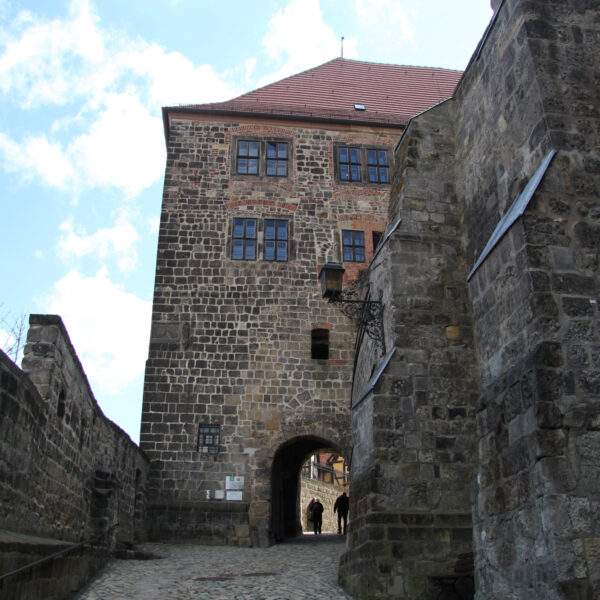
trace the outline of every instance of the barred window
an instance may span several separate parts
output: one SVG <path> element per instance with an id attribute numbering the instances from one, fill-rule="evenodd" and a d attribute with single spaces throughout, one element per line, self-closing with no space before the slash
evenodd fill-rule
<path id="1" fill-rule="evenodd" d="M 219 449 L 220 439 L 220 426 L 204 425 L 200 425 L 198 429 L 198 451 L 202 454 L 217 454 Z"/>
<path id="2" fill-rule="evenodd" d="M 240 218 L 234 218 L 233 231 L 232 258 L 236 260 L 254 260 L 256 257 L 256 237 L 257 239 L 256 219 Z"/>

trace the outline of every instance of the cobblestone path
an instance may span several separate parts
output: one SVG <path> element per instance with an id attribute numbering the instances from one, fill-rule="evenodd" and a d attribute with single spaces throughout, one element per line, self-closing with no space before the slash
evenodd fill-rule
<path id="1" fill-rule="evenodd" d="M 76 600 L 346 600 L 353 599 L 336 583 L 339 559 L 345 548 L 345 538 L 332 534 L 325 534 L 317 538 L 307 535 L 295 541 L 266 548 L 247 548 L 178 544 L 142 544 L 137 549 L 157 555 L 163 558 L 148 560 L 113 560 L 89 586 L 78 596 Z"/>

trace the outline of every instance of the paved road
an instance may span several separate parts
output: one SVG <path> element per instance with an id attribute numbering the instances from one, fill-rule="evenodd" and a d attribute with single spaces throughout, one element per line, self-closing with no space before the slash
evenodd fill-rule
<path id="1" fill-rule="evenodd" d="M 305 535 L 295 541 L 264 548 L 239 548 L 219 546 L 156 544 L 141 544 L 138 549 L 163 557 L 152 560 L 113 560 L 100 575 L 78 596 L 78 600 L 347 600 L 352 599 L 337 583 L 337 570 L 339 559 L 345 548 L 345 538 L 331 533 L 317 537 Z"/>

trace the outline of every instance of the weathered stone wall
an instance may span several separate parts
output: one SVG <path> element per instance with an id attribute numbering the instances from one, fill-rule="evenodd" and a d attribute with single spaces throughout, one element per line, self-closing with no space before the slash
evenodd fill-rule
<path id="1" fill-rule="evenodd" d="M 475 412 L 478 384 L 466 275 L 460 236 L 460 212 L 453 181 L 454 145 L 454 102 L 445 102 L 411 122 L 396 149 L 396 170 L 393 178 L 388 228 L 402 215 L 402 223 L 384 245 L 369 268 L 371 297 L 383 296 L 386 351 L 397 349 L 372 392 L 365 394 L 366 379 L 383 360 L 372 341 L 364 336 L 358 355 L 353 392 L 354 451 L 352 465 L 353 494 L 351 502 L 352 520 L 348 552 L 343 557 L 340 574 L 346 588 L 360 598 L 434 598 L 438 592 L 426 576 L 451 571 L 458 554 L 472 550 L 471 491 L 476 464 Z"/>
<path id="2" fill-rule="evenodd" d="M 332 512 L 336 499 L 345 491 L 349 496 L 349 488 L 328 483 L 320 480 L 302 476 L 301 481 L 301 494 L 300 505 L 302 525 L 303 532 L 313 532 L 313 527 L 312 523 L 307 523 L 307 517 L 306 510 L 312 498 L 319 498 L 324 508 L 322 526 L 322 533 L 330 533 L 338 531 L 337 513 Z"/>
<path id="3" fill-rule="evenodd" d="M 470 281 L 483 390 L 478 406 L 480 445 L 479 496 L 475 512 L 478 598 L 591 598 L 600 595 L 600 532 L 597 518 L 600 496 L 596 475 L 600 466 L 600 433 L 598 429 L 598 296 L 599 184 L 599 102 L 596 69 L 600 55 L 600 26 L 598 2 L 505 0 L 480 57 L 471 64 L 456 93 L 458 118 L 457 189 L 465 204 L 465 236 L 468 262 L 471 266 L 496 224 L 552 147 L 558 151 L 541 185 L 522 218 L 516 222 Z"/>
<path id="4" fill-rule="evenodd" d="M 21 370 L 0 352 L 1 421 L 0 429 L 0 529 L 72 542 L 84 541 L 118 523 L 118 528 L 111 533 L 111 542 L 144 539 L 144 484 L 148 469 L 148 460 L 126 434 L 104 416 L 98 406 L 60 318 L 56 316 L 32 315 Z"/>
<path id="5" fill-rule="evenodd" d="M 383 228 L 388 185 L 335 183 L 334 142 L 391 146 L 397 136 L 391 131 L 339 127 L 328 130 L 321 126 L 282 121 L 244 123 L 198 115 L 182 118 L 177 115 L 170 120 L 167 164 L 159 240 L 151 340 L 146 375 L 140 445 L 152 459 L 150 489 L 153 511 L 167 521 L 176 504 L 195 505 L 203 513 L 202 504 L 225 492 L 226 476 L 244 477 L 242 500 L 248 507 L 249 536 L 237 538 L 232 524 L 217 540 L 256 545 L 282 536 L 280 531 L 271 532 L 272 465 L 278 449 L 292 440 L 319 438 L 315 449 L 331 446 L 346 454 L 350 446 L 350 420 L 348 402 L 351 381 L 354 333 L 353 325 L 338 309 L 321 299 L 317 278 L 319 266 L 328 261 L 341 261 L 341 229 L 364 230 L 367 259 L 372 253 L 372 232 Z M 236 217 L 287 219 L 290 233 L 289 261 L 269 262 L 262 260 L 262 232 L 258 236 L 259 260 L 231 260 L 232 221 Z M 239 175 L 235 173 L 236 137 L 286 140 L 290 148 L 289 176 L 285 178 Z M 202 455 L 197 450 L 198 425 L 219 425 L 221 437 L 218 455 Z M 311 329 L 329 330 L 329 359 L 311 359 Z M 169 529 L 174 537 L 197 537 L 197 530 L 188 521 L 174 522 Z M 347 263 L 347 281 L 367 263 Z M 297 480 L 285 464 L 278 475 Z M 299 471 L 302 457 L 293 466 Z"/>
<path id="6" fill-rule="evenodd" d="M 343 582 L 360 598 L 434 598 L 436 593 L 424 582 L 433 565 L 426 557 L 452 565 L 452 554 L 469 545 L 467 515 L 456 513 L 463 531 L 454 540 L 450 521 L 435 521 L 466 505 L 454 478 L 468 490 L 474 467 L 478 467 L 473 509 L 477 599 L 587 599 L 599 596 L 600 576 L 598 514 L 600 494 L 596 476 L 600 463 L 598 330 L 599 148 L 600 100 L 597 93 L 600 21 L 597 2 L 578 1 L 504 0 L 484 44 L 478 49 L 452 100 L 414 118 L 398 144 L 388 229 L 399 214 L 404 220 L 370 267 L 371 293 L 383 290 L 386 343 L 398 349 L 370 394 L 361 393 L 373 366 L 373 349 L 364 337 L 355 369 L 352 537 L 340 571 Z M 528 208 L 503 237 L 467 285 L 466 276 L 499 221 L 552 147 L 558 151 Z M 436 506 L 436 478 L 445 476 L 451 487 Z M 479 465 L 471 453 L 474 409 L 476 407 Z M 412 520 L 399 509 L 413 506 Z"/>

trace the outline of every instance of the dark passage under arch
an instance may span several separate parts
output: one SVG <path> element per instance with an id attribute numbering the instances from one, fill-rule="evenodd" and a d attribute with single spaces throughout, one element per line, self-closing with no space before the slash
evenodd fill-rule
<path id="1" fill-rule="evenodd" d="M 285 539 L 295 537 L 302 534 L 300 498 L 300 474 L 303 463 L 309 456 L 319 450 L 328 450 L 341 455 L 340 449 L 329 441 L 313 436 L 303 436 L 291 440 L 283 444 L 277 451 L 273 461 L 271 483 L 271 538 L 273 542 L 279 542 Z"/>

